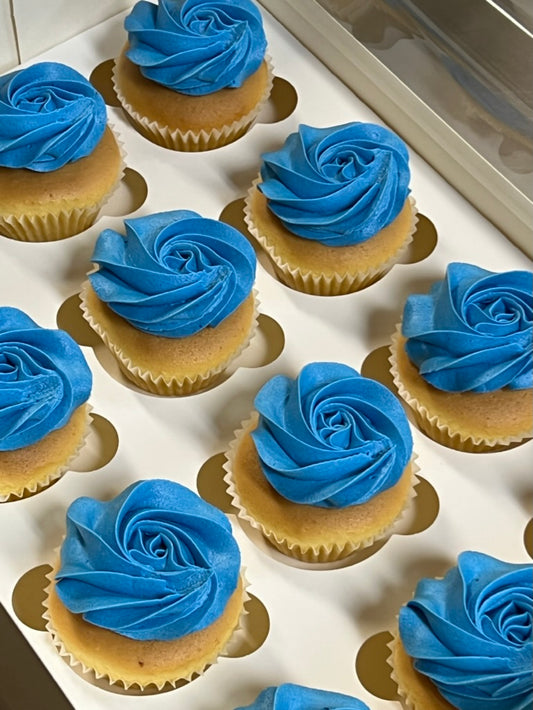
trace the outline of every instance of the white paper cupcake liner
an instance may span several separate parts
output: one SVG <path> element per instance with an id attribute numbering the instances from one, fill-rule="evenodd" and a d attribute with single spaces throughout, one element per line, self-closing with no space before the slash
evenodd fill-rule
<path id="1" fill-rule="evenodd" d="M 59 479 L 69 470 L 71 465 L 78 456 L 85 445 L 90 432 L 90 428 L 92 420 L 91 412 L 93 408 L 87 402 L 85 405 L 85 430 L 75 451 L 67 458 L 63 464 L 40 480 L 29 483 L 7 494 L 0 494 L 0 503 L 9 502 L 35 494 L 46 488 Z"/>
<path id="2" fill-rule="evenodd" d="M 0 217 L 0 234 L 23 242 L 44 242 L 59 241 L 77 235 L 93 225 L 103 207 L 117 190 L 124 175 L 126 154 L 123 142 L 118 139 L 115 129 L 108 123 L 107 125 L 113 134 L 121 156 L 121 166 L 116 181 L 106 195 L 96 203 L 82 208 L 76 208 L 43 215 L 4 215 Z"/>
<path id="3" fill-rule="evenodd" d="M 183 396 L 197 392 L 204 389 L 217 380 L 234 360 L 248 347 L 258 327 L 258 312 L 259 302 L 256 289 L 252 290 L 254 301 L 254 311 L 250 328 L 248 333 L 239 346 L 227 359 L 205 372 L 201 373 L 194 377 L 174 378 L 166 378 L 161 375 L 157 375 L 148 370 L 140 368 L 128 357 L 124 353 L 119 344 L 111 340 L 107 332 L 93 316 L 87 303 L 87 291 L 91 283 L 87 280 L 82 286 L 80 294 L 80 306 L 84 317 L 115 357 L 121 370 L 128 379 L 145 391 L 164 396 Z"/>
<path id="4" fill-rule="evenodd" d="M 101 207 L 101 203 L 89 208 L 79 208 L 54 214 L 29 216 L 23 215 L 19 216 L 7 215 L 0 219 L 0 233 L 16 240 L 30 242 L 57 241 L 72 236 L 85 230 L 93 224 Z"/>
<path id="5" fill-rule="evenodd" d="M 397 641 L 397 632 L 391 631 L 393 638 L 387 645 L 390 653 L 386 660 L 390 668 L 390 675 L 391 679 L 396 685 L 398 695 L 403 708 L 406 710 L 415 710 L 415 707 L 408 696 L 406 691 L 400 684 L 394 665 L 393 660 L 394 646 Z"/>
<path id="6" fill-rule="evenodd" d="M 243 606 L 238 623 L 222 649 L 216 652 L 206 661 L 204 665 L 185 676 L 181 676 L 160 682 L 151 681 L 144 684 L 139 681 L 130 681 L 109 673 L 102 673 L 78 659 L 65 645 L 54 625 L 50 615 L 48 601 L 56 570 L 53 568 L 46 576 L 49 582 L 48 586 L 44 590 L 46 596 L 43 602 L 44 611 L 42 616 L 45 621 L 46 629 L 50 635 L 53 644 L 61 657 L 74 669 L 79 668 L 84 675 L 88 676 L 87 681 L 104 679 L 111 685 L 119 685 L 127 690 L 133 688 L 143 691 L 151 686 L 155 686 L 159 692 L 167 686 L 175 687 L 178 683 L 191 681 L 195 677 L 203 675 L 209 668 L 217 663 L 219 659 L 231 656 L 227 651 L 230 645 L 235 639 L 236 635 L 243 632 L 244 619 L 248 613 L 246 606 L 250 599 L 248 591 L 249 584 L 245 575 L 245 569 L 241 568 L 240 576 L 243 588 Z M 56 558 L 59 558 L 60 547 L 58 548 Z"/>
<path id="7" fill-rule="evenodd" d="M 245 198 L 244 205 L 244 220 L 250 233 L 266 252 L 269 256 L 281 281 L 292 288 L 312 295 L 327 296 L 345 295 L 362 289 L 381 279 L 391 268 L 403 258 L 412 242 L 418 220 L 418 216 L 415 199 L 410 195 L 408 199 L 411 206 L 411 223 L 409 232 L 399 249 L 390 257 L 377 267 L 356 273 L 340 273 L 328 275 L 302 269 L 296 265 L 291 265 L 284 261 L 278 253 L 266 234 L 261 233 L 255 224 L 252 209 L 252 198 L 257 186 L 262 181 L 259 175 L 253 182 Z"/>
<path id="8" fill-rule="evenodd" d="M 230 124 L 219 129 L 215 128 L 209 131 L 203 130 L 196 132 L 192 130 L 182 131 L 178 129 L 172 129 L 154 120 L 150 120 L 135 110 L 124 96 L 120 89 L 116 61 L 113 66 L 112 79 L 116 95 L 123 108 L 148 139 L 163 147 L 177 151 L 198 152 L 210 150 L 234 142 L 248 131 L 256 120 L 267 101 L 272 90 L 274 74 L 271 58 L 266 54 L 264 58 L 267 65 L 268 76 L 265 91 L 261 99 L 251 111 L 240 119 L 236 120 Z"/>
<path id="9" fill-rule="evenodd" d="M 438 413 L 433 413 L 411 393 L 402 380 L 397 361 L 397 350 L 399 346 L 401 335 L 401 323 L 399 323 L 391 339 L 389 362 L 391 374 L 399 395 L 411 409 L 418 427 L 437 443 L 468 453 L 478 453 L 503 449 L 522 442 L 532 436 L 533 432 L 518 436 L 509 436 L 481 437 L 454 430 L 446 423 L 441 421 Z"/>
<path id="10" fill-rule="evenodd" d="M 403 683 L 398 674 L 393 659 L 396 644 L 401 642 L 399 636 L 398 626 L 389 632 L 393 638 L 387 645 L 390 652 L 386 659 L 386 661 L 390 669 L 390 678 L 396 685 L 399 700 L 404 710 L 453 710 L 453 706 L 441 695 L 437 687 L 431 685 L 431 681 L 427 678 L 428 686 L 416 685 L 410 690 L 406 683 Z M 413 668 L 413 673 L 419 674 Z M 416 675 L 414 682 L 416 684 Z M 418 702 L 415 697 L 419 698 Z"/>
<path id="11" fill-rule="evenodd" d="M 223 479 L 227 485 L 227 491 L 237 512 L 237 516 L 255 529 L 259 530 L 264 537 L 279 550 L 288 556 L 307 562 L 333 562 L 344 558 L 390 536 L 393 529 L 406 513 L 412 500 L 416 496 L 415 487 L 418 482 L 417 474 L 419 470 L 417 462 L 417 456 L 414 452 L 411 459 L 411 483 L 410 490 L 402 510 L 392 521 L 374 534 L 355 543 L 347 542 L 341 545 L 337 544 L 306 545 L 292 541 L 280 536 L 250 514 L 239 495 L 234 482 L 232 473 L 235 457 L 241 438 L 256 428 L 259 414 L 255 411 L 234 433 L 234 438 L 230 443 L 228 449 L 225 454 L 226 460 L 223 467 L 226 472 Z"/>

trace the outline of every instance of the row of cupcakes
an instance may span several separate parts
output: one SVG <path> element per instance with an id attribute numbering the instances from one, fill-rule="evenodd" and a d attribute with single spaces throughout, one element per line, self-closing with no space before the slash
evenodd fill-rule
<path id="1" fill-rule="evenodd" d="M 248 600 L 240 553 L 227 516 L 188 489 L 165 479 L 138 481 L 107 502 L 85 497 L 76 499 L 68 508 L 66 534 L 51 575 L 45 603 L 47 626 L 55 646 L 70 663 L 113 683 L 144 688 L 154 685 L 160 689 L 202 674 L 222 655 L 231 637 L 237 633 Z M 533 657 L 533 564 L 508 563 L 480 552 L 461 552 L 456 563 L 442 579 L 422 579 L 410 600 L 399 611 L 399 625 L 394 629 L 389 662 L 405 706 L 417 710 L 525 710 L 533 699 L 531 664 Z M 361 710 L 367 706 L 347 695 L 288 684 L 263 690 L 250 708 L 321 710 L 334 707 Z"/>
<path id="2" fill-rule="evenodd" d="M 142 389 L 164 396 L 188 394 L 213 385 L 227 366 L 252 339 L 258 322 L 254 288 L 255 255 L 245 237 L 228 225 L 179 210 L 126 221 L 127 236 L 106 229 L 97 241 L 93 258 L 98 265 L 83 289 L 81 307 L 86 318 L 114 355 L 126 376 Z M 493 273 L 468 264 L 451 263 L 443 280 L 435 283 L 429 294 L 409 295 L 404 307 L 400 330 L 392 336 L 391 368 L 397 388 L 422 430 L 440 443 L 465 451 L 496 451 L 527 441 L 532 435 L 533 402 L 531 273 L 524 271 Z M 8 306 L 0 309 L 0 390 L 2 397 L 0 424 L 0 465 L 3 498 L 19 497 L 46 485 L 63 473 L 82 443 L 87 425 L 87 405 L 93 376 L 78 345 L 66 333 L 38 327 L 28 315 Z M 265 385 L 286 397 L 295 388 L 296 403 L 310 385 L 321 391 L 317 364 L 305 366 L 296 380 L 275 380 Z M 366 398 L 377 413 L 395 411 L 397 423 L 407 419 L 393 394 L 377 382 Z M 294 446 L 300 439 L 292 431 L 285 442 L 276 442 L 278 455 L 302 465 Z M 34 471 L 24 451 L 33 446 L 40 464 Z M 350 367 L 339 365 L 338 380 L 348 380 Z M 355 385 L 349 395 L 358 397 L 356 410 L 365 402 Z M 261 410 L 264 395 L 259 393 L 256 406 Z M 257 419 L 244 426 L 253 433 Z M 357 466 L 346 473 L 353 478 Z"/>
<path id="3" fill-rule="evenodd" d="M 250 191 L 245 212 L 250 231 L 270 255 L 280 278 L 291 286 L 310 293 L 325 295 L 353 292 L 377 280 L 398 261 L 412 239 L 417 212 L 409 192 L 408 148 L 395 134 L 379 125 L 351 123 L 324 129 L 302 125 L 297 133 L 289 136 L 280 150 L 264 155 L 260 176 Z M 266 40 L 259 11 L 250 0 L 212 3 L 208 0 L 163 0 L 157 5 L 143 1 L 137 3 L 124 22 L 129 39 L 116 64 L 115 79 L 118 95 L 130 118 L 155 141 L 183 151 L 219 146 L 236 138 L 253 123 L 273 84 L 266 56 Z M 107 124 L 103 97 L 77 72 L 66 65 L 39 63 L 0 78 L 0 115 L 6 141 L 0 147 L 0 232 L 17 239 L 43 240 L 64 238 L 89 227 L 122 174 L 120 148 Z"/>
<path id="4" fill-rule="evenodd" d="M 260 175 L 251 188 L 245 204 L 245 218 L 251 234 L 268 253 L 281 280 L 296 289 L 317 295 L 335 295 L 357 291 L 382 277 L 400 259 L 412 239 L 417 218 L 413 199 L 409 195 L 408 151 L 404 143 L 392 131 L 375 124 L 354 122 L 320 129 L 302 124 L 297 133 L 291 134 L 279 150 L 263 155 Z M 0 115 L 7 137 L 0 150 L 0 232 L 15 239 L 36 241 L 61 239 L 89 227 L 122 176 L 124 163 L 120 148 L 106 121 L 106 109 L 100 94 L 76 71 L 62 64 L 42 63 L 0 78 Z"/>

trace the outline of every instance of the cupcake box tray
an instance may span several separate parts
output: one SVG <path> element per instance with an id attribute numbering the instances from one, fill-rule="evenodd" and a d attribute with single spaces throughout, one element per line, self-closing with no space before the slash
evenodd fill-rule
<path id="1" fill-rule="evenodd" d="M 80 341 L 94 375 L 91 399 L 95 420 L 84 458 L 56 484 L 33 497 L 0 505 L 0 601 L 76 710 L 125 708 L 227 710 L 250 703 L 264 686 L 292 682 L 355 695 L 375 710 L 400 707 L 385 690 L 387 669 L 370 641 L 393 627 L 399 607 L 410 598 L 419 577 L 443 575 L 463 549 L 478 550 L 515 563 L 529 559 L 525 534 L 532 515 L 531 442 L 505 452 L 471 455 L 441 447 L 412 427 L 422 482 L 412 507 L 385 545 L 348 563 L 315 567 L 288 561 L 230 515 L 240 547 L 252 602 L 237 644 L 200 678 L 164 693 L 128 692 L 76 672 L 58 655 L 47 633 L 28 621 L 32 605 L 37 608 L 34 570 L 53 562 L 64 531 L 65 509 L 78 495 L 109 498 L 137 479 L 159 477 L 175 479 L 224 507 L 221 456 L 241 422 L 248 417 L 256 391 L 274 373 L 296 375 L 304 363 L 319 360 L 341 361 L 386 382 L 386 348 L 409 292 L 425 292 L 451 261 L 467 261 L 491 270 L 530 269 L 530 261 L 411 149 L 412 193 L 422 217 L 411 255 L 380 281 L 356 294 L 326 298 L 297 293 L 277 281 L 264 255 L 260 254 L 256 282 L 261 312 L 259 333 L 222 383 L 206 392 L 182 398 L 162 398 L 143 393 L 123 381 L 101 347 L 93 347 L 77 311 L 77 294 L 88 270 L 94 241 L 103 227 L 122 229 L 123 217 L 181 208 L 239 224 L 242 199 L 258 172 L 261 153 L 277 148 L 300 123 L 323 127 L 355 120 L 382 121 L 263 9 L 264 20 L 276 79 L 273 98 L 252 130 L 233 144 L 205 153 L 176 153 L 149 143 L 133 129 L 118 106 L 108 106 L 109 120 L 124 148 L 126 176 L 93 228 L 62 242 L 31 244 L 0 237 L 0 303 L 21 308 L 42 326 L 66 328 Z M 125 39 L 122 13 L 34 59 L 66 62 L 105 89 L 111 58 L 118 54 Z"/>

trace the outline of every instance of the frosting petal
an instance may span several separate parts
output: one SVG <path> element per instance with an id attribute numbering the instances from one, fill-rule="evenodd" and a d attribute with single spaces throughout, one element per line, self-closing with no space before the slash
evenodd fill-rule
<path id="1" fill-rule="evenodd" d="M 252 434 L 264 475 L 277 492 L 293 502 L 326 507 L 343 507 L 364 503 L 382 491 L 392 487 L 400 478 L 412 455 L 412 438 L 405 412 L 394 396 L 380 383 L 363 377 L 350 367 L 339 363 L 317 362 L 306 365 L 295 380 L 279 375 L 268 381 L 256 395 L 255 406 L 260 415 L 258 425 Z"/>
<path id="2" fill-rule="evenodd" d="M 16 308 L 0 307 L 0 451 L 10 451 L 36 443 L 52 431 L 60 428 L 66 424 L 75 410 L 89 398 L 92 385 L 92 375 L 79 346 L 65 331 L 41 328 L 28 316 Z"/>
<path id="3" fill-rule="evenodd" d="M 311 688 L 294 684 L 287 683 L 279 686 L 271 686 L 263 690 L 252 704 L 245 707 L 239 707 L 234 710 L 369 710 L 368 706 L 361 701 L 347 695 L 334 692 Z"/>
<path id="4" fill-rule="evenodd" d="M 450 570 L 442 580 L 424 579 L 418 585 L 413 599 L 401 609 L 399 617 L 400 637 L 407 652 L 414 660 L 414 667 L 433 681 L 444 698 L 460 710 L 526 710 L 533 702 L 533 680 L 531 670 L 533 666 L 533 566 L 529 564 L 510 564 L 478 552 L 464 552 L 459 556 L 457 566 Z"/>
<path id="5" fill-rule="evenodd" d="M 128 58 L 139 67 L 144 76 L 175 91 L 190 95 L 204 95 L 226 88 L 240 87 L 245 79 L 258 69 L 265 55 L 266 43 L 260 12 L 250 0 L 159 0 L 158 5 L 142 0 L 134 6 L 124 23 L 128 32 L 130 47 L 127 52 Z"/>
<path id="6" fill-rule="evenodd" d="M 354 122 L 322 129 L 300 124 L 298 132 L 289 135 L 281 150 L 263 154 L 261 172 L 262 182 L 257 186 L 267 199 L 269 209 L 280 219 L 286 229 L 296 235 L 331 246 L 346 246 L 364 242 L 392 222 L 400 212 L 408 196 L 410 175 L 407 149 L 403 141 L 390 130 L 375 124 Z"/>
<path id="7" fill-rule="evenodd" d="M 255 276 L 256 256 L 248 240 L 232 227 L 216 220 L 203 218 L 195 212 L 178 210 L 125 220 L 126 236 L 109 229 L 102 232 L 97 240 L 92 259 L 101 268 L 88 276 L 99 298 L 115 312 L 141 331 L 165 337 L 186 337 L 209 326 L 214 327 L 234 311 L 250 294 Z"/>
<path id="8" fill-rule="evenodd" d="M 240 553 L 227 518 L 223 513 L 180 484 L 162 479 L 137 481 L 109 502 L 103 502 L 85 497 L 76 499 L 67 510 L 67 534 L 61 549 L 61 565 L 56 577 L 56 591 L 67 608 L 74 613 L 81 613 L 88 622 L 137 640 L 172 640 L 209 626 L 221 615 L 237 586 L 240 568 Z"/>
<path id="9" fill-rule="evenodd" d="M 473 265 L 461 263 L 450 263 L 447 269 L 445 279 L 434 284 L 428 295 L 410 295 L 406 302 L 403 315 L 402 330 L 407 339 L 406 351 L 411 361 L 417 366 L 422 377 L 438 389 L 455 392 L 471 391 L 488 392 L 503 388 L 522 389 L 533 387 L 533 362 L 531 356 L 533 340 L 533 273 L 525 271 L 491 272 Z"/>
<path id="10" fill-rule="evenodd" d="M 66 65 L 52 62 L 41 62 L 24 69 L 14 71 L 0 78 L 0 166 L 12 168 L 24 168 L 38 172 L 53 171 L 92 153 L 102 137 L 107 123 L 106 107 L 103 98 L 81 74 Z"/>

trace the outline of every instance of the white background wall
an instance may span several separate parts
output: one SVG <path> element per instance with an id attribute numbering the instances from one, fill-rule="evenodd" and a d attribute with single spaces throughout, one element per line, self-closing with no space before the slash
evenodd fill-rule
<path id="1" fill-rule="evenodd" d="M 9 0 L 0 0 L 0 74 L 17 64 L 18 60 L 14 30 L 10 12 L 10 4 Z"/>
<path id="2" fill-rule="evenodd" d="M 6 72 L 20 62 L 24 62 L 52 47 L 103 21 L 134 4 L 134 0 L 94 0 L 90 3 L 85 0 L 47 0 L 43 2 L 39 0 L 0 0 L 0 73 Z"/>

